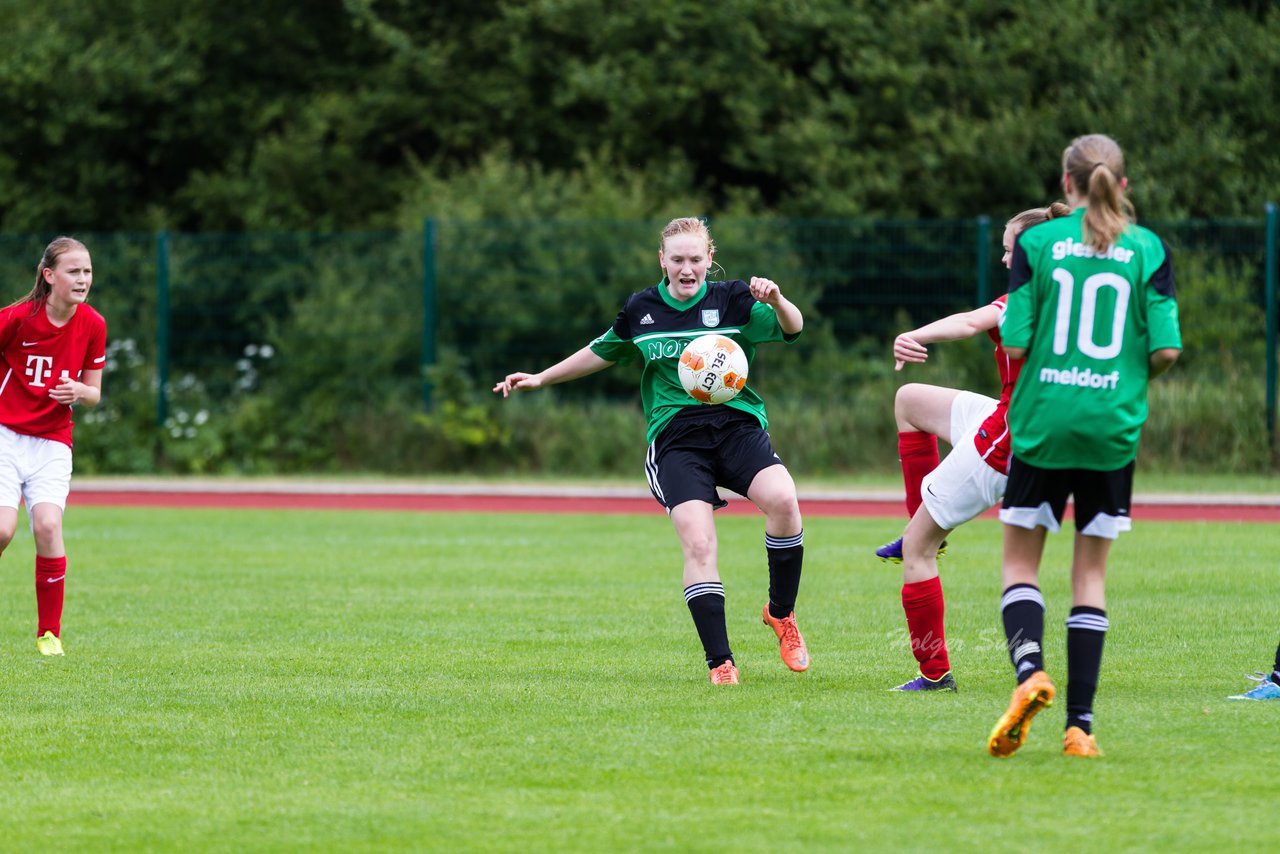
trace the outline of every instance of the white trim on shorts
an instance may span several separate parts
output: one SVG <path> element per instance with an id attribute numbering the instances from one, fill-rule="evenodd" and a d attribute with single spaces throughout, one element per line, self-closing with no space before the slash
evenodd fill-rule
<path id="1" fill-rule="evenodd" d="M 1113 516 L 1099 512 L 1080 533 L 1083 535 L 1113 540 L 1118 539 L 1121 532 L 1128 532 L 1132 530 L 1132 519 L 1127 516 Z"/>
<path id="2" fill-rule="evenodd" d="M 1033 530 L 1037 527 L 1043 527 L 1050 533 L 1058 533 L 1061 527 L 1048 502 L 1042 502 L 1037 508 L 1024 507 L 1002 508 L 999 512 L 1000 520 L 1004 523 L 1029 530 Z M 1113 516 L 1098 512 L 1084 529 L 1079 531 L 1081 535 L 1113 540 L 1118 539 L 1120 534 L 1132 530 L 1132 519 L 1126 516 Z"/>
<path id="3" fill-rule="evenodd" d="M 1025 507 L 1001 508 L 998 516 L 1003 523 L 1033 531 L 1037 527 L 1043 527 L 1050 533 L 1057 533 L 1060 529 L 1060 524 L 1049 502 L 1045 501 L 1035 508 Z"/>
<path id="4" fill-rule="evenodd" d="M 972 519 L 999 503 L 1006 489 L 1008 476 L 988 465 L 976 449 L 975 440 L 977 430 L 998 405 L 998 401 L 983 395 L 961 390 L 954 399 L 951 410 L 952 436 L 952 449 L 937 467 L 923 478 L 921 484 L 921 501 L 939 527 L 951 530 Z"/>

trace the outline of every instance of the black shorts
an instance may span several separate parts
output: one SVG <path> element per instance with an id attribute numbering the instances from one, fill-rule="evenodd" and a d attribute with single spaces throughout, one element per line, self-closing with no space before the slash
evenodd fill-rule
<path id="1" fill-rule="evenodd" d="M 782 462 L 771 446 L 770 437 L 754 416 L 733 408 L 707 405 L 683 411 L 666 425 L 648 448 L 645 465 L 646 474 L 652 494 L 668 511 L 686 501 L 703 500 L 718 509 L 727 505 L 715 488 L 721 486 L 745 496 L 756 475 L 764 469 Z"/>
<path id="2" fill-rule="evenodd" d="M 1101 471 L 1085 469 L 1044 469 L 1022 462 L 1015 455 L 1012 459 L 1000 519 L 1005 523 L 1028 529 L 1042 526 L 1052 533 L 1060 529 L 1069 495 L 1074 497 L 1075 530 L 1084 535 L 1115 539 L 1120 532 L 1130 530 L 1131 522 L 1129 517 L 1134 469 L 1134 461 L 1119 470 Z"/>

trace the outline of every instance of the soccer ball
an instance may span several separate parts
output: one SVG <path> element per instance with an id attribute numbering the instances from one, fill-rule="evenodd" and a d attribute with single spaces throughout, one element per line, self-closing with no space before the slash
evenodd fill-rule
<path id="1" fill-rule="evenodd" d="M 683 387 L 694 398 L 704 403 L 719 404 L 730 401 L 745 387 L 748 373 L 748 364 L 746 354 L 738 344 L 724 335 L 708 334 L 694 339 L 683 349 L 678 366 L 678 374 Z"/>

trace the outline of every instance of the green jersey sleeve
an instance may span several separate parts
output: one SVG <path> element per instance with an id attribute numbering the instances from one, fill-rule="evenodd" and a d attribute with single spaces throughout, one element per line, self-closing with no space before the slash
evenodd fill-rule
<path id="1" fill-rule="evenodd" d="M 1149 352 L 1164 348 L 1182 348 L 1172 264 L 1172 253 L 1162 239 L 1159 246 L 1163 252 L 1158 268 L 1148 281 L 1145 293 L 1148 325 L 1148 344 Z"/>
<path id="2" fill-rule="evenodd" d="M 1182 349 L 1177 303 L 1173 298 L 1159 294 L 1153 289 L 1147 289 L 1147 312 L 1149 328 L 1149 352 L 1164 348 Z"/>
<path id="3" fill-rule="evenodd" d="M 589 346 L 593 353 L 607 361 L 618 363 L 628 362 L 636 356 L 637 351 L 633 343 L 629 340 L 622 340 L 612 327 L 591 342 Z"/>
<path id="4" fill-rule="evenodd" d="M 745 338 L 753 343 L 762 343 L 783 341 L 790 344 L 799 337 L 800 333 L 787 335 L 783 332 L 777 318 L 775 310 L 769 305 L 759 302 L 754 302 L 750 309 L 749 319 L 747 324 L 742 328 L 742 334 Z"/>

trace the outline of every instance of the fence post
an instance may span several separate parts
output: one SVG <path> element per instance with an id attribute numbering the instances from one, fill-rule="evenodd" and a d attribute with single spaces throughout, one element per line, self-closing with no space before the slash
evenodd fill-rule
<path id="1" fill-rule="evenodd" d="M 990 301 L 990 276 L 988 248 L 990 237 L 990 217 L 986 215 L 981 215 L 976 218 L 977 246 L 977 288 L 975 306 L 986 306 Z"/>
<path id="2" fill-rule="evenodd" d="M 1276 448 L 1277 346 L 1277 266 L 1277 204 L 1269 201 L 1265 206 L 1266 217 L 1265 222 L 1266 240 L 1265 283 L 1266 339 L 1266 417 L 1268 434 L 1272 450 Z"/>
<path id="3" fill-rule="evenodd" d="M 169 265 L 170 243 L 168 231 L 160 231 L 156 236 L 156 353 L 157 395 L 156 406 L 157 426 L 162 429 L 168 416 L 168 391 L 170 367 L 170 275 Z"/>
<path id="4" fill-rule="evenodd" d="M 422 377 L 422 402 L 425 409 L 431 406 L 433 386 L 428 369 L 434 366 L 436 361 L 437 289 L 437 268 L 436 264 L 437 242 L 437 225 L 434 218 L 428 218 L 424 221 L 422 238 L 423 244 L 423 278 L 422 282 L 423 304 L 421 354 L 420 366 Z"/>

